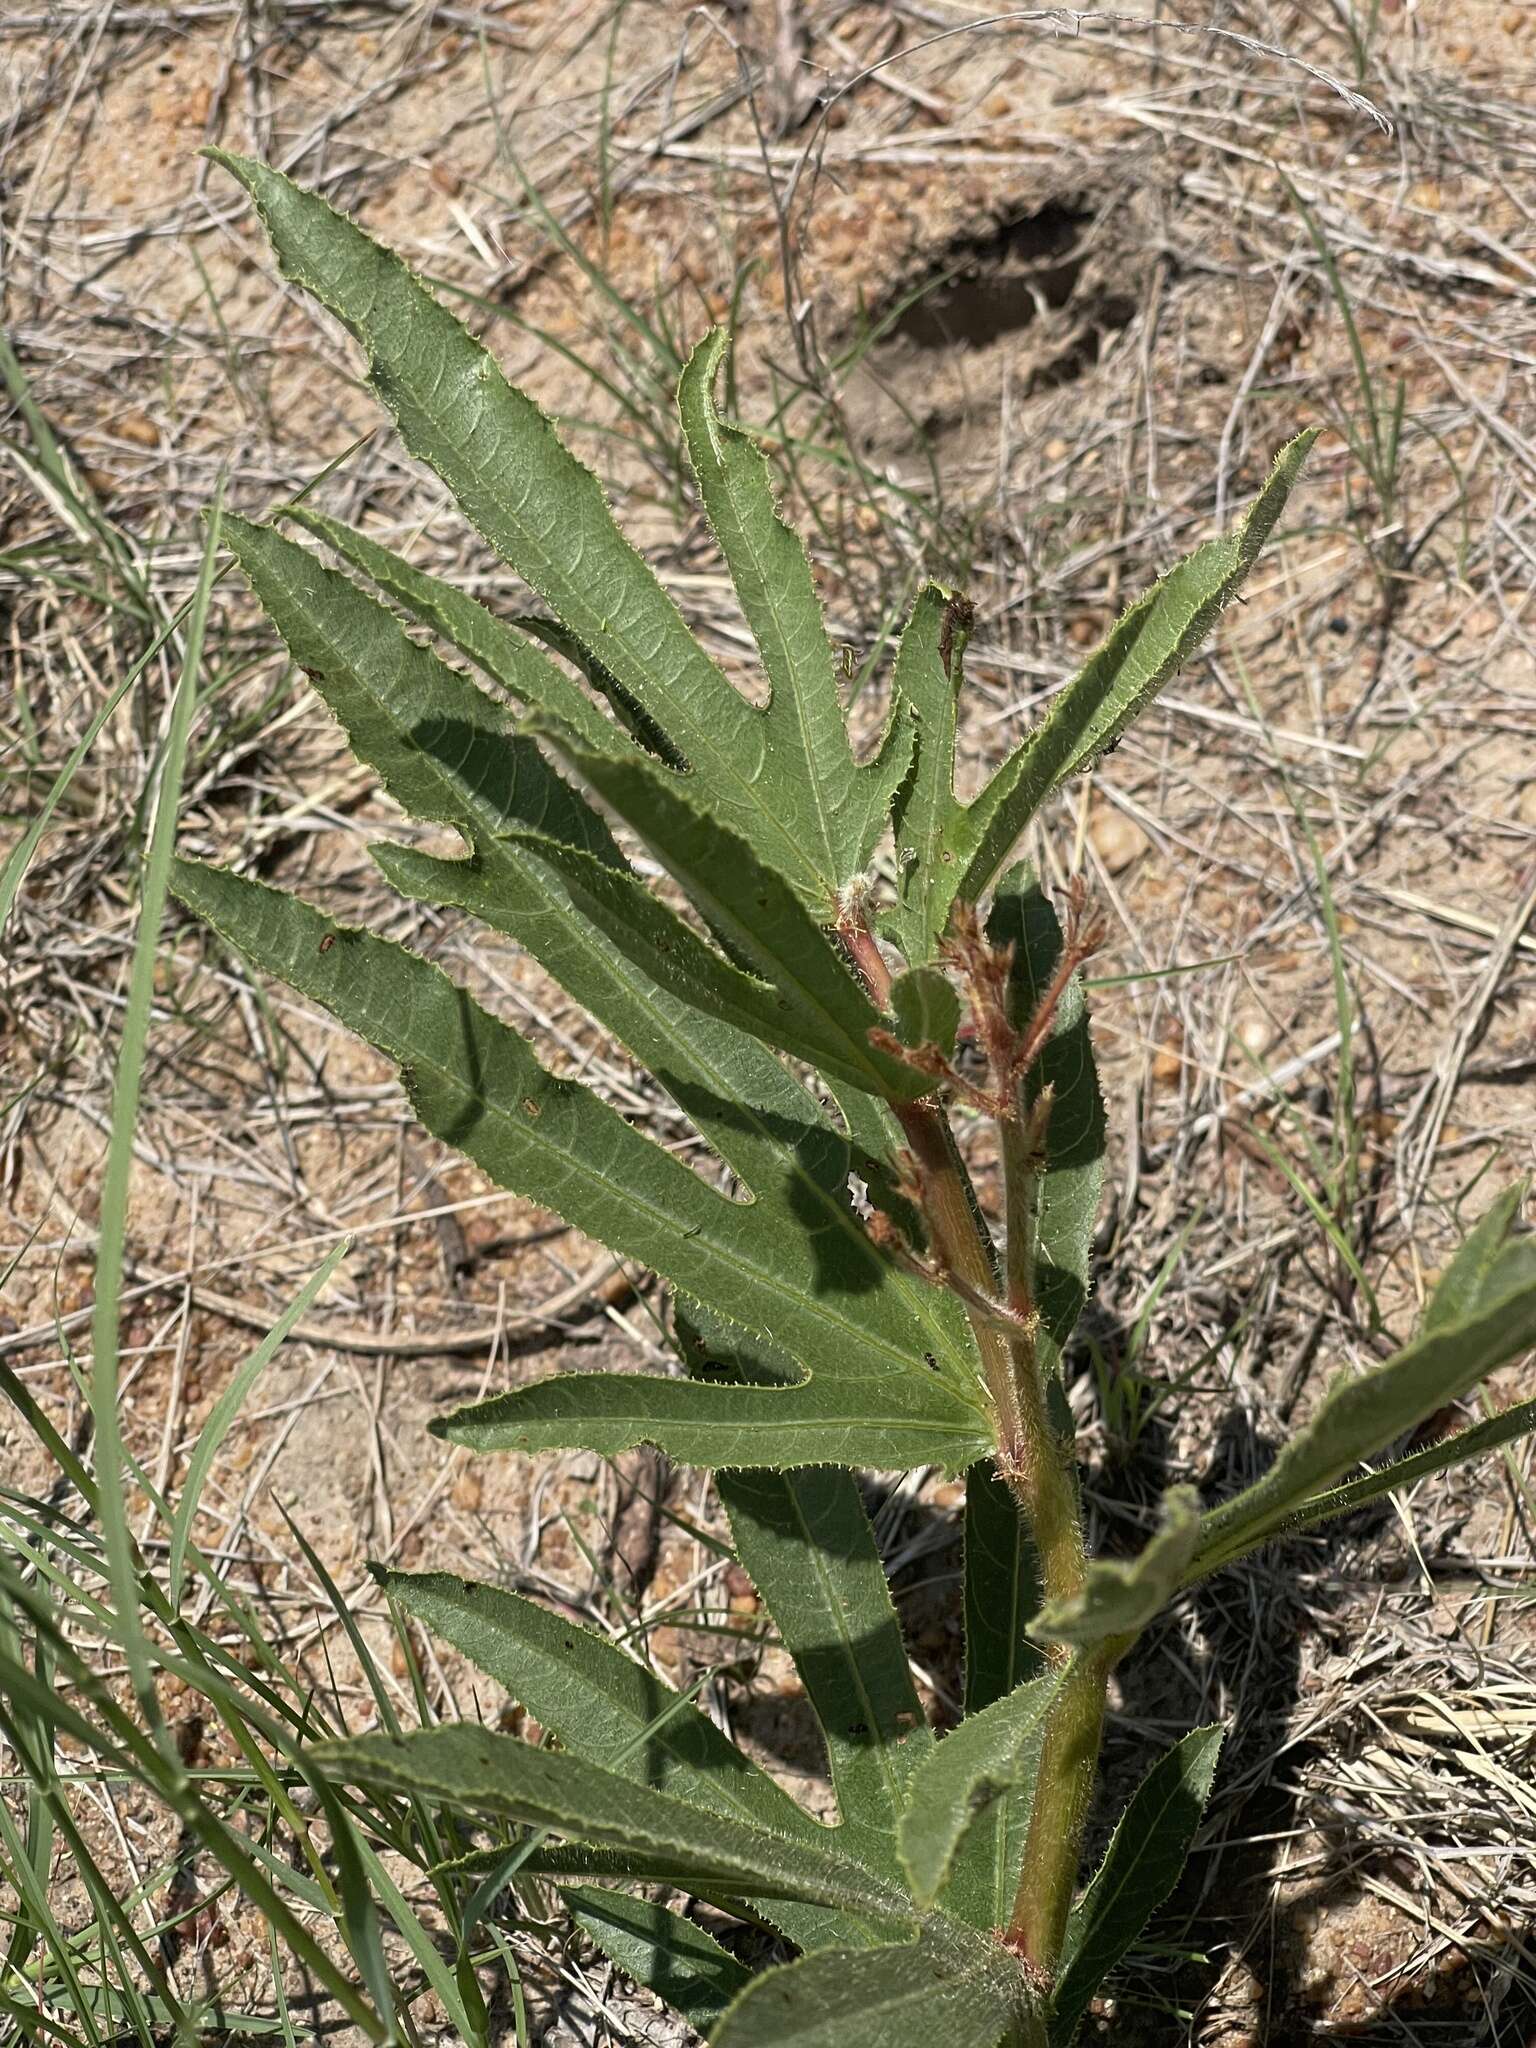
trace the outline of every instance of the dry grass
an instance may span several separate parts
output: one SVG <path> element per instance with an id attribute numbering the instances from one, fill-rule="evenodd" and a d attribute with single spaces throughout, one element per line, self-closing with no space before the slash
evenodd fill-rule
<path id="1" fill-rule="evenodd" d="M 87 723 L 176 615 L 197 571 L 196 519 L 222 469 L 242 510 L 280 502 L 341 457 L 323 500 L 485 591 L 496 571 L 382 434 L 335 333 L 274 281 L 243 206 L 192 154 L 205 138 L 260 152 L 350 207 L 468 301 L 511 370 L 568 419 L 695 624 L 728 659 L 743 640 L 678 470 L 664 355 L 735 304 L 742 326 L 742 412 L 774 423 L 793 512 L 811 523 L 831 620 L 862 663 L 923 570 L 963 576 L 979 607 L 964 738 L 977 765 L 1029 720 L 1127 597 L 1241 499 L 1299 418 L 1332 424 L 1287 538 L 1215 648 L 1036 836 L 1047 876 L 1089 875 L 1114 924 L 1095 1015 L 1116 1125 L 1091 1352 L 1075 1390 L 1100 1537 L 1132 1543 L 1165 1477 L 1224 1493 L 1249 1476 L 1327 1374 L 1406 1326 L 1459 1224 L 1533 1157 L 1536 805 L 1531 633 L 1536 22 L 1493 6 L 1262 5 L 1223 9 L 1220 23 L 1365 92 L 1384 127 L 1293 63 L 1123 17 L 979 26 L 952 5 L 582 9 L 417 4 L 109 5 L 8 10 L 0 26 L 0 251 L 10 345 L 63 467 L 13 405 L 0 472 L 0 633 L 16 691 L 3 722 L 4 826 L 18 835 Z M 719 1555 L 646 1505 L 650 1492 L 708 1536 L 708 1489 L 645 1461 L 469 1466 L 424 1434 L 444 1402 L 572 1353 L 644 1361 L 656 1341 L 643 1288 L 413 1133 L 382 1065 L 183 928 L 167 938 L 137 1158 L 123 1428 L 153 1475 L 172 1482 L 234 1363 L 341 1235 L 356 1238 L 338 1287 L 269 1371 L 217 1464 L 198 1530 L 320 1686 L 361 1711 L 364 1684 L 280 1502 L 383 1646 L 365 1555 L 501 1575 L 640 1643 L 689 1679 L 752 1614 Z M 1237 1724 L 1180 1920 L 1130 1980 L 1106 2039 L 1218 2044 L 1349 2038 L 1513 2047 L 1536 2027 L 1528 1454 L 1228 1572 L 1127 1668 L 1108 1763 L 1123 1788 L 1155 1740 L 1214 1715 Z M 5 937 L 0 1139 L 8 1286 L 0 1349 L 69 1437 L 86 1429 L 65 1346 L 88 1315 L 96 1188 L 134 909 L 133 870 L 175 668 L 174 633 L 101 729 L 43 838 Z M 383 894 L 362 845 L 396 821 L 232 588 L 221 590 L 187 784 L 183 839 L 367 912 L 489 990 L 556 1057 L 683 1149 L 691 1131 L 514 951 Z M 953 1491 L 928 1479 L 894 1489 L 880 1517 L 922 1677 L 941 1706 L 953 1685 Z M 537 2039 L 669 2039 L 591 1954 L 558 1930 L 516 1936 Z M 813 1792 L 817 1761 L 769 1654 L 714 1678 L 716 1709 Z M 423 1648 L 428 1687 L 465 1708 L 469 1681 Z M 11 1485 L 43 1485 L 13 1431 Z M 383 1679 L 408 1713 L 412 1678 L 398 1654 Z"/>

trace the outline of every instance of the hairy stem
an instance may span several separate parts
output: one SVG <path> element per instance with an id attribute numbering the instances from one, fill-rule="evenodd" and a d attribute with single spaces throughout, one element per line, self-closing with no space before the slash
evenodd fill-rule
<path id="1" fill-rule="evenodd" d="M 1076 1882 L 1084 1826 L 1095 1779 L 1104 1719 L 1108 1678 L 1117 1645 L 1073 1658 L 1047 1727 L 1027 1839 L 1022 1875 L 1007 1936 L 1008 1946 L 1022 1958 L 1033 1981 L 1043 1988 L 1051 1983 L 1062 1946 Z"/>
<path id="2" fill-rule="evenodd" d="M 924 1213 L 939 1266 L 955 1275 L 973 1295 L 990 1301 L 997 1296 L 998 1280 L 995 1253 L 946 1115 L 932 1103 L 897 1105 L 896 1112 L 917 1166 Z M 1000 1442 L 1018 1442 L 1021 1424 L 1015 1401 L 1016 1385 L 1009 1352 L 1009 1338 L 997 1321 L 975 1310 L 968 1311 L 981 1360 Z"/>
<path id="3" fill-rule="evenodd" d="M 1020 1327 L 1009 1341 L 1019 1439 L 1011 1455 L 1000 1445 L 997 1463 L 1034 1535 L 1044 1595 L 1049 1601 L 1068 1600 L 1082 1589 L 1085 1551 L 1071 1424 L 1059 1382 L 1042 1373 L 1037 1342 L 1039 1314 L 1036 1266 L 1040 1195 L 1051 1103 L 1049 1090 L 1028 1102 L 1021 1065 L 1010 1114 L 998 1122 L 1008 1225 L 1005 1251 L 1007 1302 Z M 1048 1720 L 1017 1894 L 1006 1939 L 1038 1988 L 1046 1989 L 1054 1977 L 1076 1882 L 1083 1830 L 1095 1777 L 1102 1732 L 1109 1664 L 1100 1657 L 1076 1657 L 1068 1665 L 1060 1694 Z M 1061 991 L 1053 984 L 1052 1011 Z M 1050 1414 L 1053 1395 L 1061 1414 Z"/>
<path id="4" fill-rule="evenodd" d="M 962 1299 L 996 1302 L 1001 1278 L 1009 1321 L 969 1310 L 994 1414 L 997 1468 L 1031 1530 L 1047 1600 L 1067 1600 L 1082 1589 L 1085 1555 L 1070 1418 L 1049 1413 L 1059 1385 L 1046 1386 L 1037 1355 L 1036 1239 L 1050 1094 L 1026 1101 L 1024 1045 L 1039 1050 L 1076 957 L 1056 978 L 1024 1031 L 1002 1011 L 1005 962 L 985 955 L 975 933 L 964 948 L 994 1073 L 1007 1220 L 1004 1275 L 998 1275 L 996 1252 L 947 1116 L 935 1100 L 893 1105 L 915 1163 L 922 1208 L 938 1267 L 953 1276 Z M 1120 1645 L 1071 1660 L 1046 1732 L 1019 1889 L 1005 1940 L 1022 1961 L 1032 1986 L 1043 1994 L 1052 1981 L 1071 1905 L 1103 1727 L 1108 1675 Z M 842 918 L 839 933 L 873 998 L 887 1003 L 890 975 L 867 921 L 855 911 Z M 1019 2021 L 1011 2048 L 1035 2048 L 1045 2037 L 1033 2014 Z"/>

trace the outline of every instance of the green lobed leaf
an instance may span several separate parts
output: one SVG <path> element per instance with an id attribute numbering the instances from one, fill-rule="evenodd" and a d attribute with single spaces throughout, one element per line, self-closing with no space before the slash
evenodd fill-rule
<path id="1" fill-rule="evenodd" d="M 759 859 L 753 847 L 702 807 L 687 780 L 636 749 L 621 758 L 586 750 L 574 735 L 548 723 L 535 728 L 627 824 L 680 885 L 711 928 L 744 964 L 777 994 L 777 1006 L 765 995 L 754 1008 L 744 993 L 729 1015 L 761 1036 L 795 1027 L 805 1054 L 832 1076 L 893 1100 L 914 1100 L 933 1091 L 933 1078 L 870 1045 L 869 1032 L 884 1021 L 834 946 L 782 876 Z M 706 981 L 696 955 L 673 933 L 675 968 L 658 965 L 656 919 L 639 915 L 632 897 L 610 888 L 583 906 L 614 944 L 672 989 L 708 1009 L 731 998 L 720 974 Z"/>
<path id="2" fill-rule="evenodd" d="M 1454 1320 L 1428 1316 L 1418 1337 L 1384 1364 L 1362 1375 L 1337 1375 L 1310 1422 L 1289 1441 L 1262 1480 L 1207 1515 L 1200 1555 L 1191 1576 L 1201 1576 L 1275 1535 L 1315 1495 L 1373 1451 L 1407 1431 L 1444 1404 L 1456 1400 L 1488 1373 L 1536 1345 L 1536 1238 L 1515 1238 L 1492 1250 L 1489 1239 L 1476 1233 L 1477 1251 L 1448 1271 L 1458 1309 Z M 1503 1230 L 1513 1222 L 1513 1210 L 1498 1204 Z"/>
<path id="3" fill-rule="evenodd" d="M 1031 1680 L 975 1715 L 969 1715 L 934 1747 L 913 1775 L 899 1833 L 901 1859 L 918 1903 L 926 1908 L 936 1900 L 950 1877 L 959 1850 L 971 1827 L 1001 1796 L 1017 1794 L 1026 1810 L 1032 1798 L 1048 1711 L 1060 1685 L 1060 1672 L 1050 1672 Z"/>
<path id="4" fill-rule="evenodd" d="M 1059 1001 L 1054 1031 L 1026 1078 L 1025 1093 L 1031 1102 L 1049 1085 L 1053 1098 L 1045 1132 L 1045 1168 L 1040 1177 L 1032 1268 L 1032 1292 L 1042 1319 L 1035 1344 L 1038 1362 L 1049 1378 L 1061 1378 L 1065 1350 L 1088 1296 L 1092 1268 L 1092 1243 L 1102 1191 L 1106 1120 L 1081 980 L 1075 975 Z M 1064 939 L 1059 920 L 1029 863 L 1019 863 L 1000 881 L 987 929 L 992 943 L 1015 948 L 1007 995 L 1012 1022 L 1022 1030 L 1031 1021 L 1056 969 Z"/>
<path id="5" fill-rule="evenodd" d="M 895 805 L 899 903 L 884 922 L 912 966 L 931 960 L 956 899 L 977 902 L 1007 861 L 1036 811 L 1065 780 L 1092 767 L 1197 648 L 1240 589 L 1282 511 L 1317 434 L 1310 429 L 1282 449 L 1261 492 L 1232 533 L 1197 549 L 1129 608 L 1098 650 L 1054 699 L 1043 721 L 1004 762 L 972 804 L 962 804 L 954 794 L 954 693 L 970 614 L 965 602 L 931 585 L 920 597 L 898 654 L 895 685 L 918 719 L 915 763 Z"/>
<path id="6" fill-rule="evenodd" d="M 801 828 L 800 796 L 786 767 L 768 751 L 768 720 L 740 695 L 693 637 L 668 593 L 616 526 L 597 478 L 564 447 L 547 415 L 506 379 L 490 355 L 400 261 L 319 197 L 259 163 L 215 149 L 206 152 L 250 191 L 286 275 L 341 320 L 366 352 L 368 381 L 394 418 L 407 450 L 436 469 L 469 520 L 530 585 L 690 765 L 699 804 L 754 846 L 819 918 L 834 917 L 840 876 L 824 870 Z"/>
<path id="7" fill-rule="evenodd" d="M 562 719 L 592 747 L 621 751 L 632 744 L 583 693 L 579 686 L 513 625 L 495 616 L 468 593 L 411 565 L 404 558 L 358 530 L 306 506 L 286 510 L 282 517 L 314 534 L 344 560 L 370 578 L 387 595 L 482 670 L 522 708 Z"/>
<path id="8" fill-rule="evenodd" d="M 520 614 L 514 622 L 517 627 L 561 655 L 584 675 L 594 690 L 607 701 L 619 723 L 635 742 L 676 771 L 687 772 L 688 765 L 661 730 L 617 679 L 560 622 L 543 614 Z"/>
<path id="9" fill-rule="evenodd" d="M 907 1655 L 874 1539 L 853 1475 L 833 1466 L 786 1474 L 763 1471 L 721 1472 L 716 1481 L 741 1562 L 750 1575 L 794 1663 L 826 1741 L 831 1775 L 848 1841 L 876 1866 L 895 1875 L 894 1833 L 912 1775 L 932 1748 L 932 1737 L 910 1674 Z"/>
<path id="10" fill-rule="evenodd" d="M 893 1268 L 875 1249 L 850 1207 L 846 1185 L 851 1165 L 876 1184 L 900 1140 L 871 1099 L 851 1090 L 844 1107 L 860 1147 L 877 1146 L 881 1157 L 857 1160 L 820 1105 L 763 1046 L 694 1005 L 673 997 L 634 964 L 584 915 L 552 857 L 556 844 L 627 873 L 601 819 L 552 770 L 529 739 L 509 734 L 505 709 L 408 637 L 390 611 L 271 528 L 236 521 L 231 534 L 242 567 L 289 647 L 343 724 L 358 756 L 377 769 L 391 795 L 414 816 L 454 825 L 473 849 L 470 859 L 442 860 L 408 848 L 376 846 L 373 854 L 392 883 L 411 895 L 468 908 L 527 948 L 556 979 L 648 1067 L 729 1165 L 756 1190 L 782 1191 L 781 1207 L 818 1235 L 820 1265 L 848 1293 L 882 1289 L 904 1299 L 914 1319 L 914 1351 L 953 1360 L 962 1385 L 971 1374 L 965 1319 L 945 1293 Z"/>
<path id="11" fill-rule="evenodd" d="M 1152 1768 L 1124 1810 L 1099 1870 L 1071 1910 L 1048 2019 L 1050 2048 L 1071 2048 L 1090 2001 L 1176 1886 L 1209 1797 L 1224 1732 L 1218 1725 L 1193 1730 Z"/>
<path id="12" fill-rule="evenodd" d="M 564 1375 L 507 1393 L 438 1425 L 439 1433 L 479 1448 L 524 1450 L 582 1446 L 609 1453 L 650 1441 L 682 1461 L 705 1465 L 970 1463 L 988 1442 L 980 1389 L 965 1355 L 939 1341 L 942 1324 L 914 1314 L 908 1290 L 883 1285 L 881 1262 L 846 1263 L 847 1240 L 828 1218 L 806 1232 L 799 1185 L 758 1187 L 749 1203 L 722 1196 L 578 1084 L 549 1075 L 517 1033 L 488 1014 L 435 968 L 394 944 L 336 923 L 297 899 L 212 867 L 180 861 L 174 878 L 177 896 L 255 962 L 319 1002 L 400 1064 L 414 1112 L 428 1129 L 472 1158 L 498 1183 L 533 1198 L 614 1251 L 640 1261 L 735 1325 L 775 1344 L 811 1370 L 795 1387 L 741 1388 L 629 1374 Z"/>
<path id="13" fill-rule="evenodd" d="M 318 1767 L 346 1783 L 437 1800 L 451 1808 L 548 1828 L 579 1843 L 619 1850 L 658 1881 L 690 1888 L 709 1886 L 830 1906 L 898 1927 L 914 1918 L 910 1901 L 835 1849 L 712 1813 L 567 1753 L 543 1749 L 466 1723 L 422 1728 L 405 1735 L 373 1734 L 315 1745 L 308 1753 Z"/>
<path id="14" fill-rule="evenodd" d="M 990 1459 L 975 1465 L 967 1476 L 964 1525 L 965 1713 L 973 1713 L 1012 1692 L 1024 1679 L 1040 1674 L 1043 1652 L 1028 1639 L 1027 1629 L 1040 1600 L 1039 1563 L 1026 1518 Z"/>
<path id="15" fill-rule="evenodd" d="M 751 1973 L 695 1922 L 658 1904 L 596 1887 L 564 1887 L 561 1894 L 574 1922 L 610 1961 L 703 2033 L 751 1980 Z"/>
<path id="16" fill-rule="evenodd" d="M 825 1831 L 698 1709 L 649 1669 L 594 1632 L 509 1591 L 444 1573 L 417 1574 L 378 1567 L 373 1575 L 391 1599 L 440 1638 L 452 1644 L 531 1713 L 570 1752 L 726 1817 L 817 1840 Z"/>
<path id="17" fill-rule="evenodd" d="M 565 843 L 520 834 L 513 843 L 558 872 L 573 903 L 621 954 L 667 994 L 820 1069 L 828 1077 L 865 1089 L 891 1086 L 904 1098 L 933 1087 L 930 1079 L 871 1052 L 867 1035 L 878 1014 L 856 988 L 840 986 L 848 977 L 794 896 L 785 889 L 782 902 L 805 942 L 828 956 L 819 985 L 790 984 L 788 966 L 777 969 L 778 987 L 733 964 L 656 897 L 638 876 Z M 750 855 L 739 845 L 724 857 L 750 886 Z M 719 852 L 720 827 L 710 826 L 704 837 Z M 808 955 L 798 955 L 803 972 Z M 731 864 L 733 850 L 742 860 Z"/>
<path id="18" fill-rule="evenodd" d="M 1037 1640 L 1061 1642 L 1084 1648 L 1139 1634 L 1178 1591 L 1199 1542 L 1201 1530 L 1199 1497 L 1193 1488 L 1181 1486 L 1166 1491 L 1161 1502 L 1159 1526 L 1138 1555 L 1129 1561 L 1095 1560 L 1087 1564 L 1082 1591 L 1067 1599 L 1045 1603 L 1030 1626 Z"/>
<path id="19" fill-rule="evenodd" d="M 881 925 L 914 967 L 930 962 L 954 898 L 953 855 L 945 862 L 944 833 L 960 808 L 954 793 L 957 694 L 970 617 L 969 606 L 955 593 L 931 582 L 921 590 L 899 642 L 893 672 L 893 696 L 909 708 L 917 726 L 913 762 L 895 798 L 892 814 L 897 876 L 897 903 L 881 917 Z"/>
<path id="20" fill-rule="evenodd" d="M 711 2037 L 712 2048 L 914 2048 L 914 2043 L 946 2048 L 994 2048 L 1025 2007 L 1027 1997 L 1021 1972 L 998 1944 L 942 1925 L 926 1927 L 917 1941 L 858 1951 L 825 1953 L 761 1974 L 733 2003 Z"/>
<path id="21" fill-rule="evenodd" d="M 623 864 L 608 829 L 589 805 L 551 770 L 531 740 L 516 735 L 510 712 L 408 637 L 390 613 L 341 574 L 324 566 L 311 551 L 267 526 L 230 517 L 225 536 L 244 575 L 291 652 L 345 728 L 354 752 L 379 773 L 390 793 L 413 817 L 456 827 L 473 848 L 471 862 L 437 862 L 439 869 L 464 868 L 489 903 L 519 894 L 505 839 L 516 830 L 561 839 L 618 868 Z"/>
<path id="22" fill-rule="evenodd" d="M 731 341 L 727 331 L 717 328 L 695 347 L 682 373 L 677 399 L 691 465 L 770 685 L 764 720 L 766 743 L 794 812 L 791 822 L 821 875 L 832 878 L 839 892 L 863 874 L 890 814 L 895 789 L 906 771 L 912 745 L 911 724 L 902 717 L 899 696 L 877 756 L 863 767 L 855 764 L 837 688 L 836 665 L 803 541 L 778 515 L 767 459 L 749 434 L 719 418 L 713 390 Z"/>

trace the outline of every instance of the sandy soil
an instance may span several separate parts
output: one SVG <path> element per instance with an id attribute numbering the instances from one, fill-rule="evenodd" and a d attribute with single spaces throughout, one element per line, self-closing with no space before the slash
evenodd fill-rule
<path id="1" fill-rule="evenodd" d="M 1361 1344 L 1360 1294 L 1283 1170 L 1350 1120 L 1363 1148 L 1346 1234 L 1401 1333 L 1466 1219 L 1536 1158 L 1531 1046 L 1536 1014 L 1536 702 L 1530 642 L 1536 21 L 1529 8 L 1450 4 L 1221 9 L 1220 25 L 1317 68 L 1207 36 L 997 26 L 937 41 L 963 13 L 866 5 L 579 8 L 527 4 L 9 10 L 0 28 L 5 321 L 34 396 L 157 606 L 179 603 L 196 572 L 195 517 L 224 471 L 237 508 L 262 511 L 354 445 L 320 500 L 498 596 L 498 570 L 384 435 L 345 338 L 279 282 L 239 193 L 195 153 L 207 140 L 260 153 L 322 188 L 464 301 L 511 373 L 563 418 L 708 643 L 739 665 L 742 640 L 626 302 L 685 341 L 737 304 L 741 413 L 762 419 L 801 382 L 826 394 L 793 416 L 811 441 L 846 437 L 848 466 L 796 457 L 788 508 L 817 527 L 816 561 L 833 629 L 863 658 L 922 571 L 962 578 L 979 607 L 963 733 L 970 775 L 1003 752 L 1130 596 L 1243 502 L 1298 422 L 1328 423 L 1291 527 L 1206 659 L 1034 835 L 1048 877 L 1086 873 L 1113 921 L 1095 1025 L 1116 1130 L 1091 1335 L 1122 1398 L 1138 1376 L 1177 1388 L 1127 1444 L 1086 1364 L 1075 1390 L 1100 1535 L 1124 1542 L 1167 1477 L 1229 1490 Z M 340 1233 L 355 1244 L 313 1324 L 273 1362 L 209 1482 L 202 1536 L 238 1556 L 318 1678 L 362 1700 L 284 1512 L 384 1640 L 365 1559 L 502 1577 L 605 1625 L 638 1613 L 660 1667 L 688 1681 L 721 1655 L 697 1621 L 750 1622 L 756 1596 L 647 1502 L 717 1525 L 708 1486 L 653 1459 L 471 1462 L 426 1435 L 429 1416 L 477 1391 L 562 1367 L 656 1362 L 655 1300 L 586 1244 L 412 1130 L 388 1067 L 177 924 L 168 939 L 136 1175 L 123 1413 L 130 1444 L 171 1484 L 233 1367 Z M 1237 1717 L 1207 1837 L 1179 1904 L 1102 2025 L 1116 2043 L 1517 2042 L 1533 2027 L 1531 1827 L 1490 1767 L 1528 1788 L 1530 1626 L 1514 1588 L 1531 1560 L 1523 1457 L 1234 1575 L 1140 1650 L 1125 1674 L 1107 1764 L 1120 1791 L 1191 1717 Z M 32 872 L 2 968 L 4 1352 L 69 1432 L 83 1425 L 58 1333 L 84 1344 L 111 1060 L 132 922 L 124 824 L 143 791 L 170 679 L 159 670 L 110 722 Z M 241 861 L 430 951 L 666 1142 L 691 1143 L 675 1111 L 510 945 L 389 896 L 364 848 L 401 825 L 232 589 L 218 598 L 219 668 L 189 778 L 183 844 Z M 110 609 L 0 565 L 10 667 L 54 763 L 133 655 L 132 631 Z M 882 1523 L 916 1665 L 940 1713 L 956 1685 L 954 1488 L 884 1492 Z M 823 1800 L 815 1735 L 780 1658 L 747 1652 L 712 1682 L 742 1739 Z M 613 1988 L 545 2022 L 548 2038 L 665 2039 L 655 2015 Z M 1348 293 L 1383 435 L 1400 379 L 1404 425 L 1389 503 L 1364 472 L 1369 413 L 1334 292 Z M 1356 1100 L 1347 1102 L 1313 844 L 1330 878 L 1355 1003 Z M 22 462 L 0 470 L 0 550 L 41 544 L 62 517 Z M 1138 1307 L 1188 1226 L 1143 1357 L 1127 1350 Z M 9 1484 L 42 1485 L 19 1430 L 0 1418 Z M 432 1654 L 432 1683 L 466 1708 L 466 1669 Z M 525 1313 L 589 1280 L 553 1330 Z M 1498 1403 L 1536 1392 L 1527 1366 L 1494 1383 Z M 1291 192 L 1311 206 L 1332 279 Z"/>

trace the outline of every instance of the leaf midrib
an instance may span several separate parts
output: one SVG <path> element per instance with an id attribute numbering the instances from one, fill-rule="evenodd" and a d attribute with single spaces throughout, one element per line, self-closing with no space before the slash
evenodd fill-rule
<path id="1" fill-rule="evenodd" d="M 711 759 L 713 776 L 737 789 L 740 807 L 758 817 L 768 837 L 784 849 L 792 872 L 809 875 L 822 899 L 827 893 L 825 879 L 806 864 L 800 847 L 761 794 L 757 781 L 737 768 L 729 753 L 717 748 L 708 731 L 678 701 L 673 685 L 629 642 L 616 640 L 601 614 L 594 615 L 575 585 L 562 574 L 538 537 L 499 492 L 475 453 L 473 438 L 461 439 L 455 429 L 462 408 L 451 404 L 442 413 L 417 388 L 408 400 L 432 431 L 442 436 L 504 521 L 521 537 L 528 557 L 543 566 L 543 583 L 518 564 L 513 564 L 596 653 L 602 646 L 619 647 L 624 664 L 602 656 L 624 681 L 623 666 L 631 666 L 646 689 L 669 706 L 675 723 L 669 734 L 692 763 L 702 754 Z M 404 415 L 407 406 L 391 397 L 391 379 L 381 371 L 376 350 L 340 309 L 333 292 L 329 307 L 349 328 L 367 358 L 369 382 L 390 414 L 410 452 L 437 469 L 429 446 L 413 444 Z M 509 398 L 521 397 L 493 358 L 431 294 L 426 294 L 433 306 L 452 323 L 470 348 L 476 349 Z M 712 686 L 728 692 L 745 715 L 761 715 L 700 650 L 699 659 L 708 669 Z M 660 600 L 672 608 L 684 633 L 688 630 L 674 601 L 643 559 L 614 527 L 614 535 L 646 575 L 652 577 Z M 464 503 L 457 488 L 445 478 L 460 510 L 498 555 L 504 554 L 501 545 Z M 324 301 L 325 295 L 311 278 L 290 270 L 292 280 Z M 431 386 L 432 401 L 442 386 L 439 378 Z M 685 727 L 691 737 L 681 740 L 680 729 Z"/>

